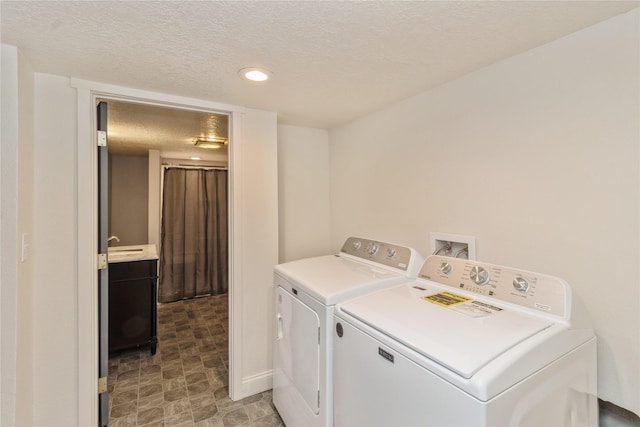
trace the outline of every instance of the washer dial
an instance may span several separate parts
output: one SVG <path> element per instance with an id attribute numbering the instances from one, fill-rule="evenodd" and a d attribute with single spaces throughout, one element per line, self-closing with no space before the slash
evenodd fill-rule
<path id="1" fill-rule="evenodd" d="M 446 275 L 450 274 L 453 268 L 451 264 L 447 262 L 443 262 L 440 264 L 439 271 Z"/>
<path id="2" fill-rule="evenodd" d="M 362 245 L 361 241 L 357 241 L 353 242 L 353 249 L 357 251 L 358 250 L 360 249 Z"/>
<path id="3" fill-rule="evenodd" d="M 387 249 L 386 254 L 388 258 L 392 258 L 396 256 L 397 252 L 396 249 L 392 248 L 388 248 L 390 249 Z"/>
<path id="4" fill-rule="evenodd" d="M 473 266 L 471 269 L 469 274 L 472 281 L 477 285 L 482 286 L 488 283 L 490 276 L 488 271 L 481 267 L 477 266 Z"/>
<path id="5" fill-rule="evenodd" d="M 527 280 L 521 277 L 517 277 L 513 279 L 513 285 L 516 290 L 520 292 L 527 292 L 529 288 L 529 284 Z"/>

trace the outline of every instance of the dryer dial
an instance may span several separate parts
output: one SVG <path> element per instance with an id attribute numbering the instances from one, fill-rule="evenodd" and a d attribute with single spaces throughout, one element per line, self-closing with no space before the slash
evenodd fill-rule
<path id="1" fill-rule="evenodd" d="M 375 255 L 377 252 L 379 248 L 378 244 L 372 242 L 372 243 L 369 244 L 367 248 L 367 251 L 369 255 Z"/>
<path id="2" fill-rule="evenodd" d="M 473 266 L 471 269 L 469 274 L 472 281 L 477 285 L 482 286 L 488 283 L 490 276 L 489 272 L 483 268 L 478 266 Z"/>
<path id="3" fill-rule="evenodd" d="M 392 248 L 388 248 L 390 249 L 387 249 L 386 254 L 388 258 L 392 258 L 396 256 L 397 252 L 396 249 Z"/>

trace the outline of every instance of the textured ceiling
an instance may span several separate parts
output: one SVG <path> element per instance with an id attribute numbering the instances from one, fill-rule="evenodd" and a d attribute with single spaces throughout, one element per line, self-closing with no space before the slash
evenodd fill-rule
<path id="1" fill-rule="evenodd" d="M 300 1 L 4 1 L 0 2 L 1 42 L 17 46 L 38 71 L 278 112 L 279 122 L 321 128 L 331 128 L 500 60 L 519 53 L 639 6 L 637 1 L 371 1 L 364 2 Z M 272 81 L 260 84 L 243 81 L 236 75 L 239 68 L 258 65 L 274 72 Z"/>
<path id="2" fill-rule="evenodd" d="M 229 119 L 227 115 L 202 112 L 109 100 L 108 105 L 107 123 L 109 152 L 115 154 L 138 155 L 145 155 L 151 149 L 160 150 L 163 157 L 184 159 L 191 157 L 199 157 L 203 160 L 217 160 L 226 161 L 228 154 L 227 146 L 219 149 L 206 149 L 193 146 L 197 137 L 212 138 L 228 138 L 228 127 Z"/>

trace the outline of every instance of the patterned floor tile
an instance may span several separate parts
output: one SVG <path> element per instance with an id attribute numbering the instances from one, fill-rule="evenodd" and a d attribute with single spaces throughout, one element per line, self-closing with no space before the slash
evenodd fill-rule
<path id="1" fill-rule="evenodd" d="M 148 348 L 124 352 L 110 357 L 108 383 L 110 411 L 110 426 L 145 427 L 165 426 L 186 427 L 285 427 L 273 406 L 271 390 L 234 402 L 228 396 L 228 295 L 218 295 L 158 305 L 158 346 L 156 355 L 151 355 Z"/>

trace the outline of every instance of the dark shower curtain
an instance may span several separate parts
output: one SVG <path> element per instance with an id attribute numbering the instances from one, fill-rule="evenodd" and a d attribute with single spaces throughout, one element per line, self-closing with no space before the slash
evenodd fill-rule
<path id="1" fill-rule="evenodd" d="M 218 170 L 175 168 L 167 168 L 164 173 L 160 265 L 158 296 L 158 302 L 168 302 L 200 296 L 226 293 L 228 289 L 228 227 L 227 170 Z"/>

